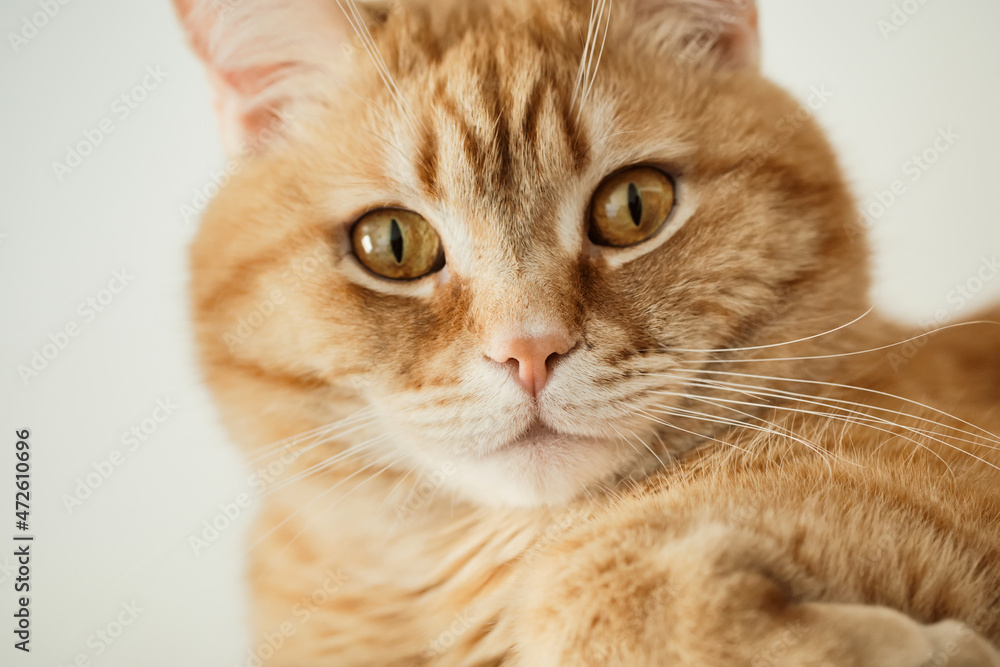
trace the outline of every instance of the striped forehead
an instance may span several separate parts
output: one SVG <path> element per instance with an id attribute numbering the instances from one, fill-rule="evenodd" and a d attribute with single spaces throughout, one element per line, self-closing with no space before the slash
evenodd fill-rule
<path id="1" fill-rule="evenodd" d="M 426 217 L 442 236 L 450 268 L 467 277 L 482 273 L 523 272 L 527 266 L 553 270 L 552 260 L 576 260 L 584 244 L 586 212 L 593 190 L 608 173 L 627 165 L 676 155 L 684 142 L 676 125 L 659 119 L 655 133 L 644 127 L 620 128 L 621 100 L 615 87 L 595 86 L 583 104 L 576 82 L 579 55 L 525 38 L 498 46 L 494 37 L 478 34 L 454 44 L 425 63 L 426 67 L 398 78 L 408 109 L 396 108 L 389 135 L 393 140 L 383 142 L 384 183 L 402 195 L 402 202 Z"/>
<path id="2" fill-rule="evenodd" d="M 470 246 L 486 246 L 514 258 L 524 258 L 537 249 L 567 247 L 579 243 L 562 227 L 567 221 L 560 214 L 561 207 L 578 205 L 574 191 L 590 160 L 590 146 L 583 119 L 578 119 L 570 86 L 546 74 L 544 68 L 503 69 L 492 54 L 483 66 L 438 72 L 429 91 L 424 91 L 418 113 L 418 137 L 411 143 L 414 189 L 440 219 L 434 221 L 445 240 Z"/>

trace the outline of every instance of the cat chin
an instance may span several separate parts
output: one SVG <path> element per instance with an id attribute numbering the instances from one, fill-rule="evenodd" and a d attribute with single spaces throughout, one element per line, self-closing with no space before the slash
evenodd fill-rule
<path id="1" fill-rule="evenodd" d="M 609 442 L 565 438 L 554 442 L 533 442 L 502 449 L 488 456 L 459 462 L 453 481 L 458 491 L 469 500 L 478 504 L 496 507 L 531 507 L 563 505 L 574 500 L 590 488 L 600 483 L 612 483 L 632 458 Z"/>

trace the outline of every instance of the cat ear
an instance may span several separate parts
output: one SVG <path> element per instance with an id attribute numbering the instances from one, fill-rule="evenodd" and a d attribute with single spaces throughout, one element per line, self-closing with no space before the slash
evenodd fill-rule
<path id="1" fill-rule="evenodd" d="M 281 129 L 282 120 L 293 117 L 302 106 L 322 101 L 322 95 L 340 86 L 340 80 L 353 56 L 354 30 L 339 2 L 334 0 L 172 0 L 195 51 L 206 64 L 216 95 L 216 107 L 226 148 L 231 154 L 242 152 L 248 145 L 256 147 Z M 356 21 L 368 25 L 376 20 L 376 13 L 359 8 Z M 349 11 L 354 4 L 345 0 L 342 5 Z"/>
<path id="2" fill-rule="evenodd" d="M 651 31 L 653 39 L 668 50 L 671 56 L 687 62 L 707 64 L 722 67 L 757 67 L 759 63 L 760 45 L 756 0 L 629 0 L 632 6 L 634 20 L 638 30 Z"/>

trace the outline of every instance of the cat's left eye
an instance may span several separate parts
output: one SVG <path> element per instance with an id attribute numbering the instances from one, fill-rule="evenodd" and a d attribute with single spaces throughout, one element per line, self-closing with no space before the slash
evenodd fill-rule
<path id="1" fill-rule="evenodd" d="M 441 241 L 437 233 L 425 219 L 416 213 L 401 209 L 379 209 L 365 214 L 352 226 L 351 235 L 354 254 L 363 265 L 377 275 L 394 280 L 412 280 L 442 269 L 445 262 Z"/>
<path id="2" fill-rule="evenodd" d="M 599 245 L 622 247 L 638 244 L 650 238 L 664 225 L 675 205 L 675 190 L 673 180 L 662 171 L 649 167 L 635 167 L 615 173 L 604 180 L 594 194 L 591 205 L 588 235 L 591 241 Z"/>

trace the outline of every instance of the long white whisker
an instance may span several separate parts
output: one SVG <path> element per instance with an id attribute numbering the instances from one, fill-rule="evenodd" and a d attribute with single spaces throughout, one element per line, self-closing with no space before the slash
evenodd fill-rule
<path id="1" fill-rule="evenodd" d="M 308 502 L 301 506 L 294 512 L 290 514 L 250 545 L 246 551 L 248 552 L 252 550 L 277 531 L 289 521 L 300 514 L 305 509 L 312 506 L 320 499 L 333 492 L 345 483 L 373 466 L 377 465 L 377 461 L 372 461 L 346 477 L 316 496 Z"/>
<path id="2" fill-rule="evenodd" d="M 752 407 L 771 407 L 763 405 L 736 401 L 725 401 L 721 399 L 713 399 L 687 394 L 680 394 L 674 393 L 674 395 L 691 400 L 696 400 L 722 409 L 726 409 L 751 419 L 762 422 L 772 428 L 762 427 L 744 422 L 740 422 L 745 428 L 762 429 L 768 433 L 788 438 L 803 445 L 824 457 L 832 457 L 847 463 L 857 464 L 843 459 L 832 452 L 807 439 L 791 430 L 774 423 L 760 416 L 751 414 L 721 403 L 741 404 Z M 653 392 L 658 394 L 665 392 Z"/>
<path id="3" fill-rule="evenodd" d="M 1000 437 L 974 424 L 944 411 L 911 399 L 874 389 L 830 382 L 797 378 L 788 378 L 724 371 L 701 369 L 688 369 L 676 368 L 675 372 L 700 373 L 711 373 L 719 375 L 784 382 L 796 382 L 806 384 L 833 387 L 860 391 L 894 399 L 917 406 L 956 421 L 972 428 L 993 441 L 1000 443 Z M 869 407 L 862 404 L 853 403 L 862 407 Z"/>
<path id="4" fill-rule="evenodd" d="M 359 410 L 348 417 L 298 434 L 273 443 L 256 448 L 250 453 L 258 455 L 248 460 L 251 464 L 259 458 L 268 456 L 273 452 L 311 438 L 321 436 L 336 428 L 364 419 L 371 417 L 373 407 L 367 407 Z"/>
<path id="5" fill-rule="evenodd" d="M 869 315 L 875 310 L 873 305 L 863 314 L 847 323 L 821 333 L 785 342 L 765 345 L 735 348 L 699 349 L 669 348 L 669 351 L 704 354 L 708 354 L 732 352 L 741 352 L 783 347 L 824 337 L 843 330 L 856 324 Z"/>
<path id="6" fill-rule="evenodd" d="M 732 443 L 682 428 L 676 425 L 653 416 L 640 409 L 634 413 L 654 422 L 691 435 L 736 449 L 745 453 L 751 453 L 746 449 L 738 446 Z M 657 408 L 652 411 L 673 416 L 691 417 L 688 415 L 679 414 L 670 409 L 663 409 Z M 735 422 L 727 425 L 736 426 L 743 426 L 744 424 L 740 422 Z M 707 421 L 716 421 L 714 417 Z M 725 423 L 720 420 L 715 423 Z"/>
<path id="7" fill-rule="evenodd" d="M 597 5 L 596 0 L 591 0 L 591 10 L 588 25 L 588 29 L 584 44 L 584 48 L 570 100 L 577 101 L 577 97 L 586 72 L 589 68 L 588 54 L 591 48 L 592 41 L 592 36 L 596 37 L 595 25 L 596 7 Z"/>
<path id="8" fill-rule="evenodd" d="M 695 363 L 699 364 L 720 363 L 743 363 L 766 362 L 793 361 L 831 359 L 866 354 L 891 349 L 949 329 L 973 325 L 988 324 L 994 324 L 1000 326 L 999 322 L 983 321 L 971 321 L 952 324 L 891 344 L 864 350 L 823 355 L 777 358 L 758 357 L 739 359 L 680 360 L 681 363 Z"/>
<path id="9" fill-rule="evenodd" d="M 583 93 L 577 112 L 577 119 L 579 120 L 580 115 L 584 106 L 589 98 L 590 92 L 596 79 L 599 66 L 602 58 L 608 30 L 610 23 L 613 4 L 613 0 L 608 0 L 608 12 L 604 27 L 600 50 L 588 83 Z M 603 5 L 604 0 L 602 0 L 602 11 Z"/>
<path id="10" fill-rule="evenodd" d="M 320 472 L 334 467 L 348 459 L 356 457 L 365 452 L 369 451 L 389 438 L 389 434 L 383 434 L 369 440 L 352 446 L 332 457 L 323 460 L 271 487 L 263 495 L 271 495 Z"/>
<path id="11" fill-rule="evenodd" d="M 773 409 L 814 416 L 826 417 L 843 423 L 844 427 L 853 424 L 873 429 L 894 437 L 900 437 L 932 454 L 944 465 L 954 477 L 954 472 L 949 464 L 936 452 L 925 444 L 908 436 L 886 429 L 871 425 L 870 422 L 880 423 L 890 427 L 895 426 L 911 431 L 915 430 L 900 424 L 896 424 L 888 420 L 845 408 L 818 403 L 817 405 L 847 412 L 854 417 L 849 418 L 833 413 L 810 411 L 783 406 L 776 406 L 769 403 L 765 405 Z M 921 431 L 923 435 L 940 442 L 931 432 Z M 752 396 L 757 396 L 756 392 L 749 392 L 737 391 Z M 801 402 L 810 403 L 814 402 L 797 399 Z"/>
<path id="12" fill-rule="evenodd" d="M 903 434 L 895 432 L 837 414 L 807 410 L 782 405 L 766 404 L 718 398 L 719 399 L 699 399 L 711 403 L 715 402 L 756 407 L 765 407 L 775 410 L 813 416 L 818 416 L 854 424 L 879 431 L 895 437 L 899 437 L 927 450 L 938 458 L 951 470 L 950 466 L 935 452 L 924 443 L 919 442 Z M 931 435 L 925 435 L 931 440 L 962 453 L 999 471 L 1000 467 L 966 450 Z M 676 394 L 689 398 L 696 398 L 686 394 Z M 892 422 L 882 421 L 891 426 Z"/>
<path id="13" fill-rule="evenodd" d="M 376 514 L 380 513 L 388 501 L 392 498 L 395 493 L 409 477 L 413 472 L 419 468 L 419 463 L 416 463 L 407 470 L 390 490 L 376 512 Z"/>
<path id="14" fill-rule="evenodd" d="M 278 551 L 277 555 L 281 555 L 285 550 L 308 530 L 314 522 L 337 506 L 342 501 L 349 497 L 355 492 L 375 479 L 400 461 L 397 460 L 383 466 L 375 473 L 366 477 L 324 510 L 315 516 Z M 313 502 L 320 497 L 324 496 L 331 490 L 341 485 L 338 484 L 333 487 L 316 498 Z"/>
<path id="15" fill-rule="evenodd" d="M 416 128 L 413 122 L 415 115 L 391 74 L 374 41 L 355 0 L 336 0 L 338 6 L 344 14 L 375 67 L 377 72 L 393 98 L 404 113 L 404 119 L 412 132 L 416 133 Z"/>
<path id="16" fill-rule="evenodd" d="M 977 440 L 948 435 L 954 440 L 991 449 L 1000 449 L 982 442 L 984 438 L 967 431 L 920 416 L 877 406 L 872 406 L 850 401 L 771 388 L 707 379 L 692 379 L 681 376 L 666 376 L 687 383 L 694 383 L 704 386 L 712 386 L 740 392 L 748 395 L 763 396 L 782 399 L 793 399 L 801 402 L 844 411 L 864 419 L 877 420 L 883 423 L 896 425 L 921 435 L 934 435 L 933 431 L 894 423 L 886 419 L 833 404 L 840 404 L 875 410 L 924 422 L 976 438 Z"/>
<path id="17" fill-rule="evenodd" d="M 667 466 L 651 447 L 640 438 L 633 433 L 632 435 L 654 456 L 662 468 Z M 611 428 L 631 446 L 635 449 L 638 454 L 640 451 L 632 445 L 631 441 L 626 437 L 615 427 L 611 424 Z"/>
<path id="18" fill-rule="evenodd" d="M 293 449 L 292 445 L 302 444 L 301 441 L 290 443 L 276 451 L 257 457 L 248 461 L 251 465 L 262 459 L 270 459 L 277 455 L 279 451 L 284 451 L 297 458 L 320 446 L 327 444 L 336 439 L 350 434 L 360 429 L 367 427 L 376 421 L 376 418 L 370 417 L 369 419 L 354 425 L 349 428 L 340 430 L 332 428 L 325 432 L 316 434 L 307 439 L 309 443 L 298 449 Z"/>

